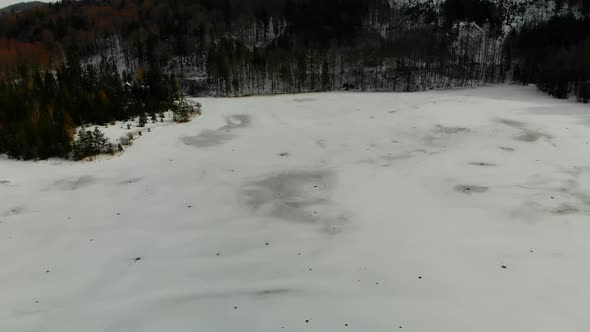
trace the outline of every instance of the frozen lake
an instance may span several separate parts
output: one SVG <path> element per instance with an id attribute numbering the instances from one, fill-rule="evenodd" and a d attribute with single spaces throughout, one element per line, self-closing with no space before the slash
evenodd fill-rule
<path id="1" fill-rule="evenodd" d="M 0 159 L 0 331 L 86 332 L 337 331 L 498 332 L 587 331 L 590 327 L 587 305 L 590 293 L 590 109 L 584 105 L 553 99 L 517 85 L 417 93 L 332 93 L 201 100 L 204 115 L 187 124 L 159 127 L 143 136 L 121 156 L 93 162 L 21 162 Z"/>

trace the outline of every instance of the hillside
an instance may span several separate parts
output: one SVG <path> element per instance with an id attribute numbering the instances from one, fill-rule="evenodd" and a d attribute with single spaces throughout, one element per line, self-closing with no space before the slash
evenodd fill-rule
<path id="1" fill-rule="evenodd" d="M 588 12 L 588 1 L 578 2 L 551 0 L 536 1 L 528 0 L 493 1 L 486 0 L 408 1 L 375 0 L 277 1 L 213 1 L 209 0 L 152 2 L 136 0 L 124 1 L 65 1 L 19 15 L 9 15 L 0 20 L 0 63 L 3 75 L 17 72 L 18 65 L 55 66 L 64 62 L 70 52 L 78 53 L 85 62 L 97 65 L 101 58 L 115 61 L 121 73 L 136 74 L 137 68 L 146 69 L 155 64 L 181 81 L 183 89 L 190 94 L 231 95 L 316 91 L 352 88 L 361 90 L 410 91 L 504 81 L 512 66 L 512 54 L 520 52 L 520 45 L 511 43 L 508 37 L 529 25 L 536 26 L 560 17 L 582 20 Z"/>
<path id="2" fill-rule="evenodd" d="M 22 2 L 7 6 L 8 7 L 0 8 L 0 15 L 14 12 L 16 13 L 21 12 L 25 10 L 31 9 L 42 5 L 46 5 L 46 3 L 38 1 L 32 1 L 28 2 Z"/>

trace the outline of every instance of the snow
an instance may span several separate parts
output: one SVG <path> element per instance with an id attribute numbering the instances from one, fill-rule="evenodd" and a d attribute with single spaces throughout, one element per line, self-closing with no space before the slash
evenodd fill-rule
<path id="1" fill-rule="evenodd" d="M 146 123 L 141 128 L 139 125 L 140 121 L 140 117 L 134 117 L 126 121 L 117 121 L 102 125 L 88 125 L 76 128 L 76 133 L 81 130 L 90 131 L 97 129 L 102 133 L 107 140 L 116 150 L 120 145 L 124 150 L 118 151 L 113 155 L 116 157 L 125 152 L 128 147 L 148 133 L 159 128 L 168 126 L 175 125 L 174 116 L 173 111 L 167 111 L 156 115 L 155 121 L 148 114 Z M 86 158 L 86 160 L 95 161 L 101 161 L 105 159 L 111 159 L 112 155 L 104 154 Z M 190 118 L 195 119 L 200 115 L 196 114 Z M 192 107 L 196 107 L 196 101 Z M 77 133 L 74 139 L 78 138 Z M 57 162 L 61 164 L 58 160 Z"/>
<path id="2" fill-rule="evenodd" d="M 148 131 L 155 130 L 160 127 L 169 126 L 175 124 L 172 112 L 169 111 L 162 113 L 164 117 L 160 119 L 160 115 L 156 115 L 156 121 L 152 120 L 150 116 L 147 117 L 147 121 L 143 127 L 139 127 L 139 117 L 135 117 L 127 121 L 118 121 L 108 124 L 98 126 L 88 125 L 83 129 L 92 131 L 95 127 L 99 129 L 109 141 L 109 143 L 116 145 L 119 144 L 122 137 L 127 137 L 130 133 L 136 140 L 141 135 L 148 133 Z M 76 131 L 77 132 L 83 128 L 77 128 Z"/>
<path id="3" fill-rule="evenodd" d="M 585 305 L 590 295 L 589 281 L 590 237 L 590 113 L 587 106 L 545 97 L 526 87 L 500 86 L 474 89 L 413 93 L 333 93 L 201 100 L 204 114 L 190 123 L 157 127 L 118 157 L 94 162 L 22 162 L 0 159 L 0 331 L 143 331 L 453 331 L 587 331 L 590 321 Z"/>

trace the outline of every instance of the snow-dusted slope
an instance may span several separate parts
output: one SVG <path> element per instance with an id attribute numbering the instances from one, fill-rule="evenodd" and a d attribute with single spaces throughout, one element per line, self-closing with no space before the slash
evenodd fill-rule
<path id="1" fill-rule="evenodd" d="M 587 309 L 590 249 L 590 119 L 587 107 L 542 96 L 530 89 L 514 87 L 491 87 L 478 89 L 405 94 L 348 94 L 338 93 L 202 100 L 204 115 L 188 124 L 155 128 L 120 157 L 93 163 L 49 162 L 30 163 L 0 160 L 0 331 L 86 332 L 237 331 L 489 331 L 586 331 L 590 325 Z"/>
<path id="2" fill-rule="evenodd" d="M 559 8 L 554 0 L 487 0 L 487 2 L 496 4 L 502 12 L 506 34 L 513 29 L 519 29 L 525 24 L 545 22 L 556 16 L 572 15 L 581 19 L 583 16 L 579 9 L 575 6 L 569 6 L 566 1 Z M 445 0 L 390 0 L 390 3 L 396 3 L 402 6 L 418 6 L 424 10 L 429 9 L 436 12 L 440 11 L 441 6 L 445 3 Z"/>

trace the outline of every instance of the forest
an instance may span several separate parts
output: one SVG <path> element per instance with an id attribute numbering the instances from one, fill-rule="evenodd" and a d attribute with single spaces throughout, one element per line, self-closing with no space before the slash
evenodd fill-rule
<path id="1" fill-rule="evenodd" d="M 449 0 L 437 2 L 414 0 L 165 0 L 96 0 L 64 1 L 0 15 L 0 152 L 16 158 L 35 159 L 70 155 L 74 128 L 84 124 L 98 124 L 166 111 L 181 94 L 223 96 L 339 90 L 377 91 L 414 91 L 510 81 L 523 84 L 536 83 L 540 89 L 558 98 L 566 98 L 573 93 L 581 101 L 587 102 L 590 94 L 590 0 L 547 0 L 553 10 L 542 19 L 518 20 L 527 16 L 527 7 L 515 0 Z"/>

